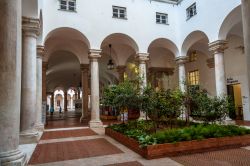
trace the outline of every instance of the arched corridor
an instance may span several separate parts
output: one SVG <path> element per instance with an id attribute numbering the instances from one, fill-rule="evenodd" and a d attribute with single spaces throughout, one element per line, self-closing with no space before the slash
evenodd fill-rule
<path id="1" fill-rule="evenodd" d="M 114 86 L 129 80 L 139 80 L 136 91 L 138 96 L 143 94 L 143 90 L 150 87 L 156 92 L 163 90 L 180 90 L 180 93 L 186 95 L 190 86 L 204 91 L 211 98 L 231 97 L 232 101 L 232 112 L 225 114 L 224 122 L 249 127 L 250 121 L 250 0 L 224 0 L 220 3 L 216 0 L 152 0 L 148 1 L 138 0 L 134 1 L 66 0 L 55 1 L 47 0 L 0 0 L 0 166 L 25 165 L 86 165 L 172 165 L 215 165 L 219 163 L 249 165 L 249 147 L 208 153 L 175 157 L 168 157 L 148 161 L 108 136 L 104 134 L 105 127 L 118 123 L 122 123 L 121 119 L 125 119 L 125 113 L 132 114 L 128 119 L 145 120 L 148 112 L 142 109 L 142 104 L 132 103 L 138 105 L 136 110 L 121 106 L 107 106 L 102 103 L 105 88 Z M 182 107 L 173 111 L 186 111 L 188 101 L 184 101 Z M 176 113 L 175 118 L 179 120 L 180 116 Z M 157 126 L 160 131 L 163 124 Z M 156 112 L 160 110 L 154 108 Z"/>

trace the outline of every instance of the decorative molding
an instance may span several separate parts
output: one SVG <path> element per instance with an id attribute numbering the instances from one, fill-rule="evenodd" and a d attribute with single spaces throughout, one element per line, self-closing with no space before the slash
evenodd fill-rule
<path id="1" fill-rule="evenodd" d="M 44 46 L 40 45 L 37 45 L 37 58 L 41 58 L 42 60 L 43 56 L 44 58 L 45 52 Z"/>
<path id="2" fill-rule="evenodd" d="M 80 68 L 82 72 L 88 72 L 89 70 L 89 64 L 80 64 Z"/>
<path id="3" fill-rule="evenodd" d="M 209 51 L 210 51 L 214 54 L 220 53 L 224 53 L 224 50 L 228 48 L 227 45 L 228 42 L 224 40 L 219 40 L 212 42 L 208 44 L 209 46 Z"/>
<path id="4" fill-rule="evenodd" d="M 22 26 L 23 34 L 26 35 L 31 36 L 37 38 L 38 35 L 39 37 L 40 31 L 40 20 L 35 18 L 23 17 L 22 18 Z"/>
<path id="5" fill-rule="evenodd" d="M 45 71 L 48 69 L 48 62 L 42 62 L 42 70 Z"/>
<path id="6" fill-rule="evenodd" d="M 117 66 L 116 68 L 118 73 L 123 72 L 123 74 L 126 70 L 126 66 Z"/>
<path id="7" fill-rule="evenodd" d="M 163 74 L 163 73 L 167 75 L 173 75 L 174 73 L 174 68 L 169 68 L 165 67 L 167 68 L 161 67 L 152 67 L 148 68 L 148 70 L 150 74 L 154 74 L 158 73 Z"/>
<path id="8" fill-rule="evenodd" d="M 90 49 L 89 52 L 89 59 L 92 61 L 97 61 L 97 59 L 101 57 L 101 54 L 102 50 L 100 49 Z"/>
<path id="9" fill-rule="evenodd" d="M 210 58 L 206 60 L 208 68 L 209 67 L 210 68 L 214 68 L 215 67 L 214 58 Z"/>
<path id="10" fill-rule="evenodd" d="M 245 52 L 245 47 L 241 45 L 237 47 L 235 47 L 235 49 L 240 50 L 241 50 L 242 54 L 246 53 Z"/>
<path id="11" fill-rule="evenodd" d="M 136 55 L 136 59 L 141 63 L 146 63 L 147 60 L 148 62 L 149 58 L 149 53 L 137 53 Z"/>
<path id="12" fill-rule="evenodd" d="M 175 62 L 176 60 L 176 63 L 180 65 L 180 64 L 184 64 L 188 62 L 189 58 L 188 56 L 178 56 L 180 57 L 176 57 Z"/>

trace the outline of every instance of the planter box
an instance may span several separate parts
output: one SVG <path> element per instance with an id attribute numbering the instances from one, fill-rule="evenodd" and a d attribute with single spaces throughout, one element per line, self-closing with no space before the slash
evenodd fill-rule
<path id="1" fill-rule="evenodd" d="M 198 141 L 198 140 L 180 142 L 176 143 L 171 143 L 152 145 L 142 148 L 139 147 L 139 143 L 134 139 L 128 137 L 124 135 L 109 128 L 105 128 L 105 134 L 113 138 L 124 145 L 136 152 L 142 156 L 147 159 L 152 159 L 164 157 L 175 156 L 180 155 L 187 154 L 217 150 L 229 148 L 235 148 L 250 145 L 250 135 L 240 136 L 229 137 L 217 138 L 211 138 Z"/>

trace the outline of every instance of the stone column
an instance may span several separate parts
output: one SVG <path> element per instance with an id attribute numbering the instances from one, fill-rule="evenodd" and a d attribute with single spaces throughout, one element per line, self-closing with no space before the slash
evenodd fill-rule
<path id="1" fill-rule="evenodd" d="M 89 123 L 90 127 L 92 128 L 99 127 L 103 127 L 103 125 L 100 119 L 99 101 L 99 68 L 98 59 L 102 56 L 100 55 L 101 51 L 102 50 L 99 50 L 91 49 L 89 53 L 90 64 L 91 68 L 91 119 Z"/>
<path id="2" fill-rule="evenodd" d="M 209 43 L 209 51 L 211 51 L 212 52 L 214 56 L 215 72 L 216 90 L 217 97 L 218 96 L 223 96 L 227 94 L 226 81 L 225 75 L 224 62 L 224 51 L 227 47 L 226 46 L 227 42 L 222 40 L 218 40 L 211 43 Z"/>
<path id="3" fill-rule="evenodd" d="M 138 53 L 136 59 L 137 57 L 137 59 L 139 63 L 139 75 L 141 79 L 141 89 L 142 89 L 147 86 L 147 74 L 146 61 L 150 60 L 149 59 L 149 54 L 147 53 Z"/>
<path id="4" fill-rule="evenodd" d="M 67 90 L 65 90 L 64 93 L 64 112 L 67 112 L 68 110 L 67 105 L 68 107 L 67 102 Z"/>
<path id="5" fill-rule="evenodd" d="M 46 74 L 48 67 L 48 63 L 46 62 L 42 62 L 42 101 L 43 103 L 47 103 L 47 97 L 46 82 Z"/>
<path id="6" fill-rule="evenodd" d="M 36 110 L 36 122 L 35 126 L 39 131 L 43 131 L 44 129 L 44 125 L 42 121 L 42 89 L 42 59 L 44 55 L 44 47 L 42 46 L 37 46 L 37 72 L 36 76 L 37 88 L 37 93 Z"/>
<path id="7" fill-rule="evenodd" d="M 244 101 L 243 102 L 245 103 L 243 107 L 244 107 L 244 120 L 250 120 L 250 93 L 249 95 L 250 89 L 250 16 L 249 18 L 250 12 L 250 1 L 248 0 L 242 0 L 242 6 L 241 4 L 242 12 L 242 17 L 243 29 L 244 45 L 244 49 L 246 57 L 246 68 L 247 66 L 246 75 L 247 79 L 246 84 L 247 84 L 246 89 L 249 89 L 244 93 L 246 94 L 243 98 Z"/>
<path id="8" fill-rule="evenodd" d="M 88 116 L 88 87 L 89 89 L 88 82 L 89 68 L 89 64 L 81 64 L 81 68 L 82 82 L 82 115 L 80 121 L 80 123 L 83 119 L 84 118 Z"/>
<path id="9" fill-rule="evenodd" d="M 126 70 L 126 66 L 117 66 L 117 71 L 119 75 L 119 82 L 123 82 L 124 80 L 124 74 Z"/>
<path id="10" fill-rule="evenodd" d="M 139 74 L 141 81 L 140 90 L 141 88 L 141 93 L 143 93 L 143 89 L 147 86 L 147 74 L 146 61 L 150 60 L 149 59 L 149 54 L 147 53 L 138 53 L 136 59 L 137 57 L 137 59 L 139 63 Z M 146 119 L 146 114 L 144 112 L 140 111 L 140 115 L 139 119 L 144 119 L 142 120 Z"/>
<path id="11" fill-rule="evenodd" d="M 182 92 L 185 92 L 186 90 L 186 82 L 187 84 L 186 76 L 185 63 L 187 62 L 188 58 L 187 56 L 180 56 L 176 58 L 176 63 L 178 64 L 179 72 L 179 87 Z"/>
<path id="12" fill-rule="evenodd" d="M 0 121 L 0 165 L 26 165 L 26 156 L 18 149 L 19 141 L 20 115 L 20 111 L 21 73 L 21 1 L 17 0 L 1 0 L 0 3 L 0 54 Z"/>
<path id="13" fill-rule="evenodd" d="M 38 137 L 38 133 L 35 129 L 36 115 L 36 70 L 37 42 L 37 38 L 39 31 L 39 19 L 38 19 L 23 17 L 22 21 L 23 39 L 23 47 L 22 68 L 21 101 L 21 117 L 20 138 L 20 142 L 22 143 L 26 143 L 37 142 Z"/>
<path id="14" fill-rule="evenodd" d="M 52 92 L 51 95 L 51 107 L 54 107 L 54 92 Z"/>

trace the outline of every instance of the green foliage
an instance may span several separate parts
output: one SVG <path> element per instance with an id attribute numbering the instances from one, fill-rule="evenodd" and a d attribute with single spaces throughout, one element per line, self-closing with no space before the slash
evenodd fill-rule
<path id="1" fill-rule="evenodd" d="M 189 101 L 185 104 L 189 106 L 191 111 L 191 115 L 189 115 L 195 119 L 203 121 L 206 123 L 212 122 L 213 123 L 217 121 L 223 121 L 228 114 L 229 108 L 230 108 L 230 104 L 228 98 L 226 97 L 214 97 L 208 96 L 208 95 L 205 90 L 201 91 L 196 89 L 189 89 L 189 93 L 188 95 Z"/>
<path id="2" fill-rule="evenodd" d="M 165 90 L 156 91 L 149 86 L 147 87 L 146 87 L 141 95 L 141 110 L 147 113 L 151 119 L 157 123 L 161 121 L 169 122 L 171 123 L 173 119 L 177 119 L 180 115 L 180 109 L 183 103 L 183 95 L 181 91 L 179 90 L 171 90 L 163 91 Z"/>
<path id="3" fill-rule="evenodd" d="M 211 124 L 195 124 L 188 127 L 172 129 L 165 129 L 161 131 L 159 131 L 153 134 L 149 133 L 150 129 L 154 126 L 153 125 L 152 121 L 133 121 L 126 124 L 122 124 L 110 126 L 110 128 L 111 128 L 116 131 L 135 139 L 139 142 L 142 147 L 149 145 L 167 143 L 174 143 L 184 141 L 196 140 L 200 140 L 208 138 L 214 138 L 236 136 L 250 134 L 250 130 L 245 128 L 232 125 L 226 125 L 228 126 L 223 125 Z"/>
<path id="4" fill-rule="evenodd" d="M 136 83 L 132 81 L 126 80 L 125 81 L 117 85 L 113 85 L 105 88 L 101 102 L 104 106 L 108 106 L 116 108 L 121 110 L 126 108 L 129 109 L 138 109 L 139 107 L 139 98 L 138 93 L 139 95 L 139 89 Z"/>

